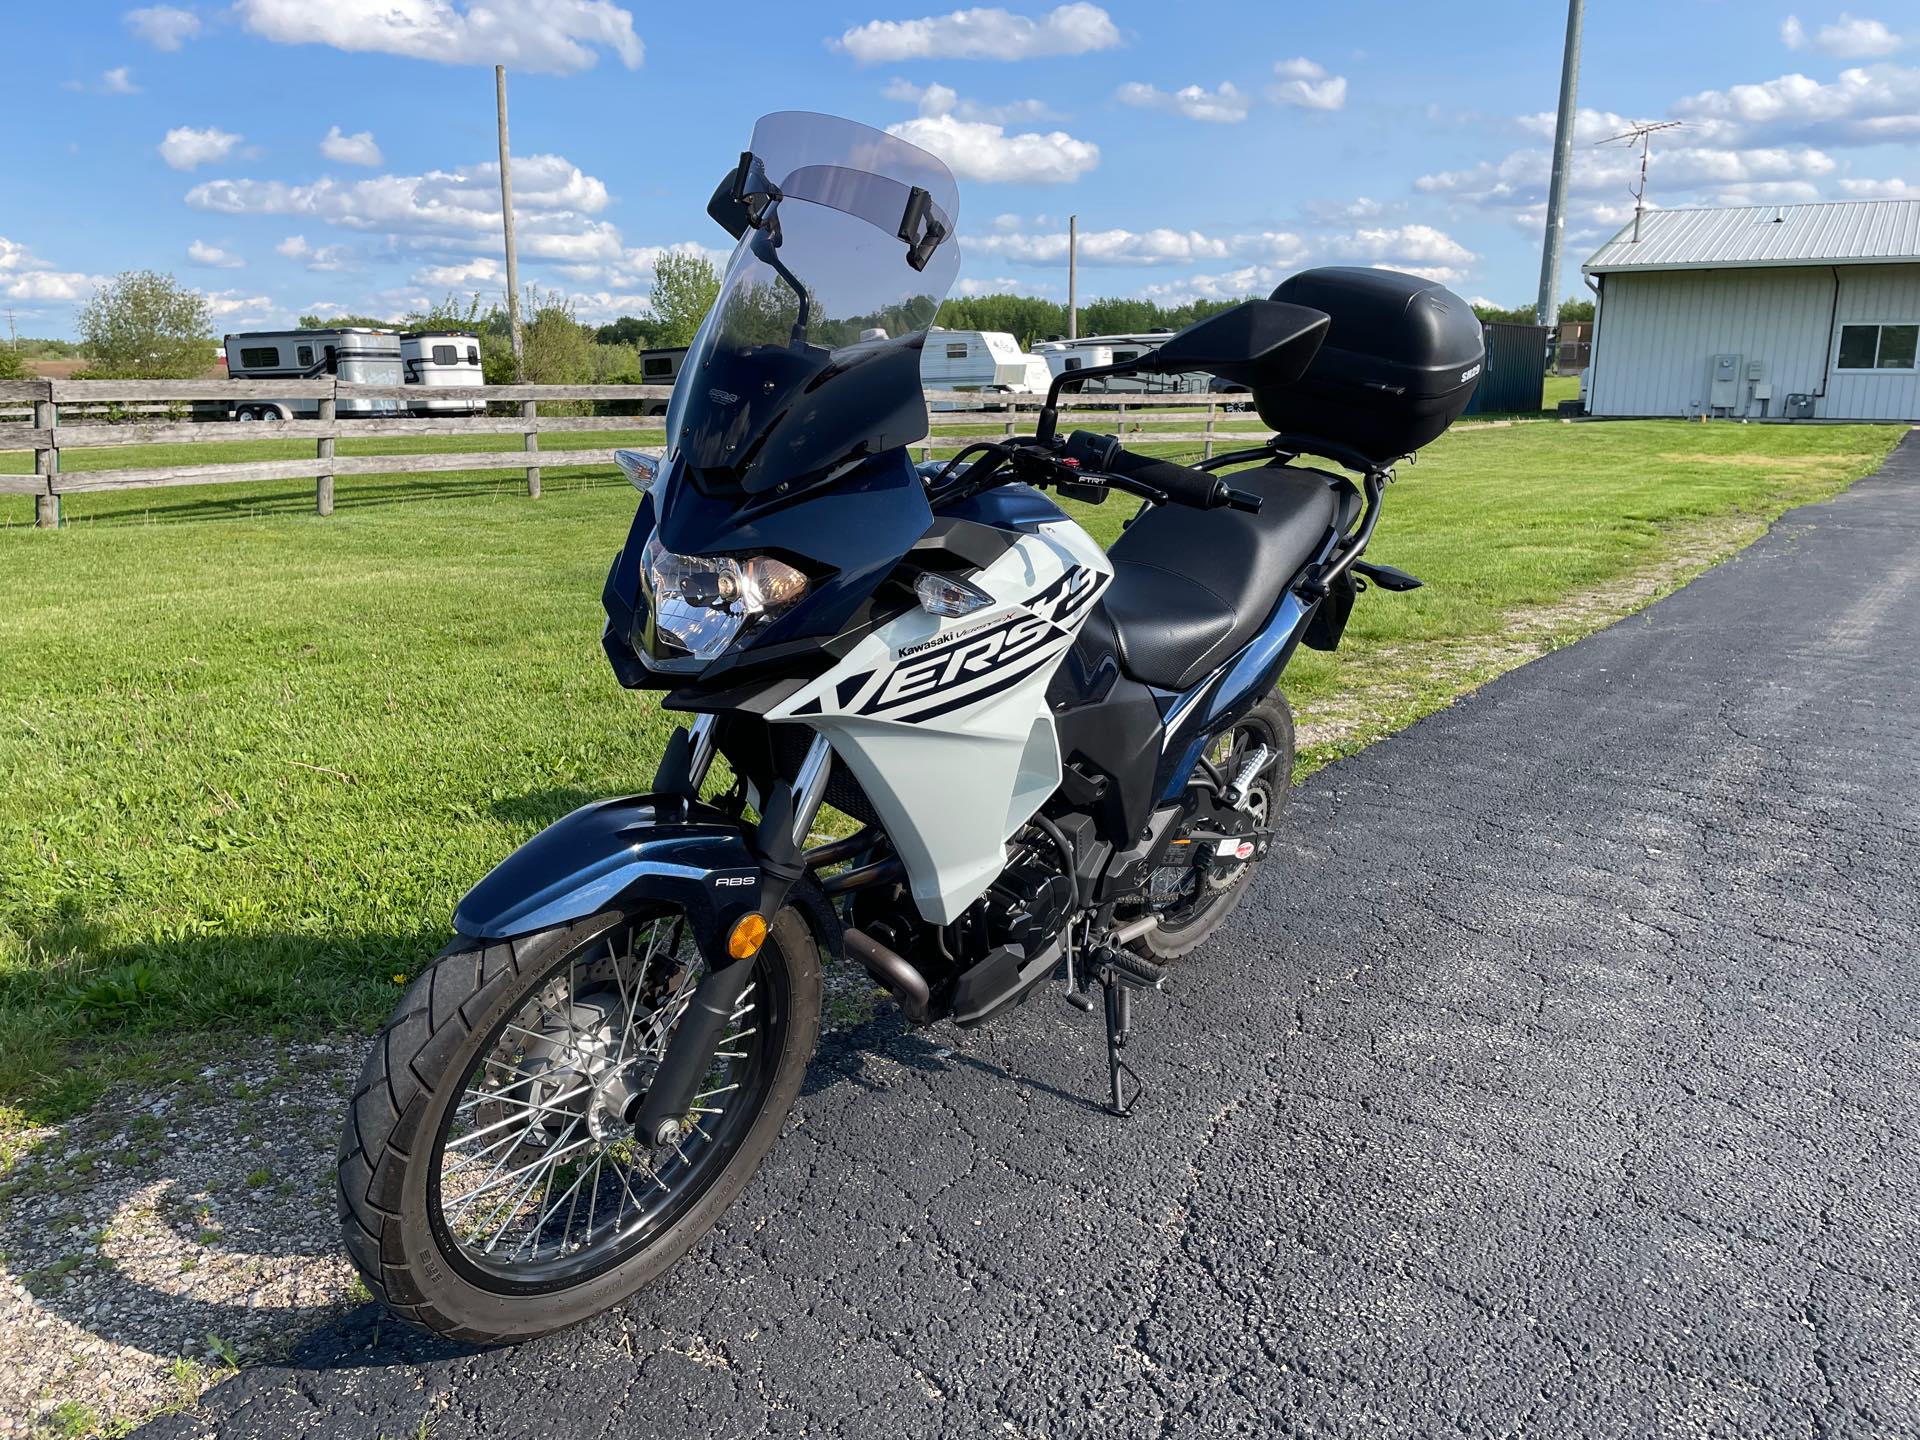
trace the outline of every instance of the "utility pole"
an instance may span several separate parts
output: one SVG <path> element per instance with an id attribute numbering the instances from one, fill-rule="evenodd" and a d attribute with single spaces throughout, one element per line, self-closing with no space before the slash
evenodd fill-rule
<path id="1" fill-rule="evenodd" d="M 1536 310 L 1536 324 L 1552 327 L 1558 319 L 1558 291 L 1567 190 L 1570 176 L 1572 143 L 1576 119 L 1576 98 L 1582 34 L 1584 0 L 1569 0 L 1549 195 L 1546 216 L 1541 275 Z"/>
<path id="2" fill-rule="evenodd" d="M 1069 216 L 1069 261 L 1068 340 L 1077 339 L 1077 214 Z"/>
<path id="3" fill-rule="evenodd" d="M 1641 147 L 1638 187 L 1628 189 L 1635 199 L 1635 203 L 1632 243 L 1638 243 L 1641 237 L 1641 227 L 1644 210 L 1644 197 L 1647 185 L 1648 158 L 1650 149 L 1650 137 L 1652 133 L 1682 127 L 1684 122 L 1671 121 L 1667 122 L 1637 124 L 1626 131 L 1595 144 L 1600 145 L 1624 142 L 1630 147 L 1637 142 Z"/>
<path id="4" fill-rule="evenodd" d="M 505 68 L 497 64 L 495 68 L 501 194 L 502 199 L 509 320 L 516 383 L 525 381 L 524 360 L 513 208 Z"/>

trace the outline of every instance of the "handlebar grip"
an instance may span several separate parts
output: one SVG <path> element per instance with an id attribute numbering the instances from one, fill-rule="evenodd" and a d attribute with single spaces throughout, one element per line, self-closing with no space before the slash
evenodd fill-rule
<path id="1" fill-rule="evenodd" d="M 1173 502 L 1201 509 L 1217 508 L 1230 504 L 1233 493 L 1225 483 L 1216 477 L 1177 463 L 1131 453 L 1117 449 L 1106 466 L 1107 472 L 1135 480 L 1162 492 Z"/>

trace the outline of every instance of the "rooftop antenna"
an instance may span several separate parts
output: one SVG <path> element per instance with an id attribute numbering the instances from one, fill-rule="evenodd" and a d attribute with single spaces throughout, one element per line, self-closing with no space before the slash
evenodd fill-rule
<path id="1" fill-rule="evenodd" d="M 1632 239 L 1635 244 L 1640 240 L 1646 187 L 1650 137 L 1652 133 L 1683 127 L 1684 121 L 1638 123 L 1621 133 L 1595 143 L 1596 146 L 1624 142 L 1630 147 L 1637 142 L 1641 150 L 1638 188 L 1630 187 L 1629 192 L 1636 198 Z"/>

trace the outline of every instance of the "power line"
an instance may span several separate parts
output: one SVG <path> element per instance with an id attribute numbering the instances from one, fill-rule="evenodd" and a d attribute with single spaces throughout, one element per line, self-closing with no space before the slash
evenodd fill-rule
<path id="1" fill-rule="evenodd" d="M 1684 121 L 1638 123 L 1621 133 L 1595 143 L 1596 147 L 1604 145 L 1624 142 L 1630 147 L 1637 142 L 1641 149 L 1638 187 L 1628 187 L 1636 202 L 1632 239 L 1636 243 L 1640 240 L 1650 147 L 1650 137 L 1654 133 L 1683 127 Z"/>

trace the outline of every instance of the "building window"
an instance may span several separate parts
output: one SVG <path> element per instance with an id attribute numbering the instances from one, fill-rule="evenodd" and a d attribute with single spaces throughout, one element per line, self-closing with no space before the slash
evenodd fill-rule
<path id="1" fill-rule="evenodd" d="M 1081 358 L 1075 357 L 1070 357 L 1064 360 L 1063 365 L 1064 370 L 1070 372 L 1082 368 L 1084 362 Z"/>
<path id="2" fill-rule="evenodd" d="M 642 367 L 644 376 L 654 378 L 671 377 L 673 373 L 673 360 L 668 357 L 643 358 Z"/>
<path id="3" fill-rule="evenodd" d="M 963 360 L 967 358 L 969 353 L 969 346 L 963 342 L 946 344 L 946 358 L 953 360 Z"/>
<path id="4" fill-rule="evenodd" d="M 477 366 L 481 364 L 480 352 L 477 346 L 469 345 L 467 348 L 467 364 Z"/>
<path id="5" fill-rule="evenodd" d="M 1136 350 L 1115 350 L 1113 363 L 1118 364 L 1133 360 L 1140 352 Z"/>
<path id="6" fill-rule="evenodd" d="M 297 347 L 297 363 L 303 366 L 312 365 L 314 358 L 313 346 L 304 344 Z"/>
<path id="7" fill-rule="evenodd" d="M 1848 324 L 1841 327 L 1838 361 L 1838 369 L 1845 370 L 1910 371 L 1916 369 L 1916 353 L 1920 348 L 1920 324 Z"/>
<path id="8" fill-rule="evenodd" d="M 457 348 L 452 345 L 434 345 L 431 351 L 431 364 L 451 366 L 457 364 Z"/>
<path id="9" fill-rule="evenodd" d="M 276 368 L 280 365 L 277 347 L 248 347 L 241 350 L 240 357 L 243 368 Z"/>

